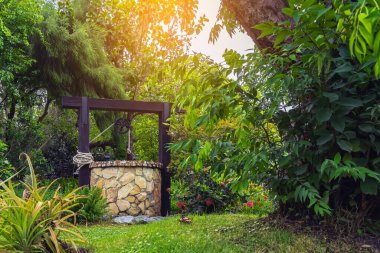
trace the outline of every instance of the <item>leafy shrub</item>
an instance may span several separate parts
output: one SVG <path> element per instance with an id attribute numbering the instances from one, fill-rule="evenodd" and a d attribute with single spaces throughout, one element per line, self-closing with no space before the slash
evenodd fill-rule
<path id="1" fill-rule="evenodd" d="M 219 212 L 234 209 L 242 197 L 237 193 L 233 193 L 231 187 L 231 180 L 228 182 L 212 175 L 209 170 L 205 169 L 197 172 L 191 170 L 181 171 L 177 173 L 177 180 L 174 180 L 170 189 L 172 197 L 172 207 L 174 211 L 183 211 L 199 213 L 204 213 Z"/>
<path id="2" fill-rule="evenodd" d="M 77 201 L 78 205 L 76 209 L 78 213 L 78 220 L 84 222 L 95 222 L 101 220 L 107 213 L 107 203 L 106 199 L 102 196 L 102 189 L 95 187 L 89 188 L 85 187 L 78 192 L 78 194 L 83 197 Z"/>
<path id="3" fill-rule="evenodd" d="M 54 195 L 57 190 L 58 194 L 62 196 L 78 188 L 78 179 L 74 178 L 59 178 L 54 180 L 44 179 L 46 180 L 40 179 L 36 174 L 38 181 L 39 179 L 39 185 L 42 186 L 46 187 L 50 185 L 51 183 L 51 185 L 47 190 L 45 195 L 44 196 L 44 200 L 48 200 Z M 21 197 L 24 190 L 24 188 L 22 184 L 18 184 L 14 186 L 14 187 L 16 194 Z M 28 175 L 25 175 L 23 181 L 27 183 L 30 179 L 30 175 L 26 174 Z"/>
<path id="4" fill-rule="evenodd" d="M 60 132 L 61 133 L 55 133 L 51 141 L 42 149 L 43 155 L 47 161 L 45 174 L 47 174 L 45 178 L 49 178 L 72 177 L 75 170 L 76 170 L 75 166 L 72 161 L 72 157 L 76 154 L 77 150 L 77 144 L 76 139 L 69 134 Z M 58 132 L 61 129 L 57 129 Z"/>
<path id="5" fill-rule="evenodd" d="M 250 182 L 246 187 L 235 193 L 232 189 L 237 182 L 237 178 L 222 179 L 213 177 L 207 169 L 197 173 L 195 172 L 180 173 L 181 178 L 173 179 L 170 190 L 172 198 L 171 205 L 171 209 L 174 213 L 189 212 L 203 213 L 218 212 L 241 212 L 255 214 L 262 216 L 266 215 L 274 211 L 275 203 L 269 196 L 269 191 L 262 186 Z"/>
<path id="6" fill-rule="evenodd" d="M 0 181 L 3 180 L 4 180 L 12 175 L 12 173 L 14 170 L 10 163 L 9 162 L 5 157 L 5 154 L 7 150 L 7 145 L 0 140 Z"/>
<path id="7" fill-rule="evenodd" d="M 360 1 L 356 3 L 334 1 L 329 5 L 320 1 L 309 1 L 299 5 L 291 0 L 289 6 L 283 12 L 295 20 L 295 25 L 290 27 L 285 23 L 277 25 L 269 24 L 259 25 L 259 29 L 263 30 L 263 36 L 271 34 L 277 36 L 275 48 L 279 51 L 271 55 L 273 65 L 279 66 L 277 71 L 282 75 L 269 77 L 267 83 L 271 85 L 281 82 L 289 94 L 286 105 L 289 110 L 277 112 L 276 121 L 284 142 L 282 158 L 279 160 L 278 177 L 272 181 L 274 188 L 286 205 L 292 206 L 299 210 L 305 207 L 312 208 L 318 216 L 330 215 L 334 209 L 338 213 L 360 213 L 361 218 L 374 211 L 373 207 L 380 203 L 377 193 L 380 185 L 380 167 L 378 163 L 380 151 L 380 122 L 378 117 L 379 95 L 379 65 L 373 56 L 377 51 L 373 52 L 365 47 L 372 47 L 372 39 L 380 30 L 377 16 L 380 12 L 379 6 L 373 1 Z M 364 28 L 371 28 L 365 35 Z M 358 28 L 361 36 L 357 36 Z M 289 130 L 289 125 L 295 126 Z M 357 60 L 351 57 L 350 52 Z"/>
<path id="8" fill-rule="evenodd" d="M 77 199 L 80 198 L 76 193 L 77 189 L 60 197 L 57 190 L 53 196 L 48 200 L 44 200 L 46 194 L 54 182 L 46 187 L 39 187 L 34 172 L 30 159 L 26 156 L 31 174 L 31 183 L 23 183 L 27 194 L 24 194 L 24 198 L 17 196 L 11 181 L 6 184 L 1 185 L 3 189 L 0 194 L 0 248 L 5 250 L 21 252 L 37 252 L 41 251 L 60 252 L 64 252 L 68 249 L 75 246 L 75 242 L 84 242 L 83 238 L 74 224 L 66 221 L 71 218 L 75 218 L 76 214 L 71 209 L 75 207 Z M 71 243 L 71 247 L 59 239 L 64 233 L 65 239 Z"/>
<path id="9" fill-rule="evenodd" d="M 76 201 L 76 205 L 70 210 L 77 214 L 76 218 L 78 222 L 95 222 L 100 220 L 107 212 L 106 198 L 103 198 L 101 189 L 93 186 L 90 190 L 88 187 L 84 187 L 75 193 L 80 197 Z M 59 178 L 55 180 L 41 180 L 39 185 L 46 187 L 46 190 L 43 199 L 47 201 L 54 197 L 57 193 L 58 196 L 64 196 L 78 188 L 78 179 L 74 178 Z M 21 184 L 14 187 L 17 196 L 21 197 L 23 193 L 24 189 Z M 27 181 L 28 175 L 26 175 L 23 181 Z"/>
<path id="10" fill-rule="evenodd" d="M 101 189 L 94 187 L 90 189 L 88 187 L 84 187 L 77 191 L 78 186 L 78 179 L 74 178 L 60 178 L 53 180 L 41 180 L 39 184 L 44 187 L 46 187 L 46 190 L 43 199 L 47 201 L 54 197 L 57 193 L 58 196 L 64 196 L 73 191 L 76 190 L 76 194 L 80 197 L 75 201 L 76 205 L 70 210 L 77 214 L 76 219 L 79 222 L 95 222 L 100 220 L 103 216 L 107 214 L 107 210 L 106 199 L 103 197 Z M 22 197 L 24 189 L 23 185 L 16 185 L 14 189 L 17 196 Z M 28 175 L 26 175 L 24 179 L 25 182 L 28 181 Z"/>
<path id="11" fill-rule="evenodd" d="M 190 134 L 174 146 L 173 151 L 187 151 L 184 161 L 197 167 L 207 164 L 215 172 L 221 175 L 236 172 L 243 187 L 249 180 L 258 180 L 268 185 L 279 196 L 281 211 L 294 215 L 315 213 L 318 218 L 335 214 L 349 214 L 341 219 L 353 219 L 366 217 L 379 218 L 380 195 L 378 194 L 380 185 L 380 120 L 379 116 L 380 88 L 378 76 L 380 72 L 378 41 L 380 34 L 379 16 L 380 10 L 376 1 L 303 1 L 289 0 L 289 6 L 282 11 L 290 18 L 282 24 L 266 23 L 255 27 L 263 32 L 261 36 L 273 36 L 275 40 L 272 50 L 264 52 L 255 52 L 242 56 L 232 51 L 227 51 L 224 56 L 228 66 L 212 65 L 206 70 L 199 64 L 200 58 L 189 59 L 195 71 L 203 71 L 202 78 L 192 77 L 187 80 L 180 94 L 178 105 L 187 111 L 184 122 Z M 236 120 L 234 126 L 225 129 L 225 134 L 218 134 L 218 123 Z M 231 74 L 236 74 L 236 80 L 228 79 Z M 200 128 L 204 131 L 203 135 L 198 134 Z"/>

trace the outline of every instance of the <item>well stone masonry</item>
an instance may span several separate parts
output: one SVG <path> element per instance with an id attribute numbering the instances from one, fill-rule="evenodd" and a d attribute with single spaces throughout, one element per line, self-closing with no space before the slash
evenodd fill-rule
<path id="1" fill-rule="evenodd" d="M 97 161 L 90 164 L 91 174 L 91 179 L 90 183 L 91 187 L 95 186 L 101 188 L 105 197 L 107 198 L 107 203 L 110 213 L 114 215 L 125 214 L 135 216 L 140 215 L 157 216 L 161 215 L 161 172 L 162 164 L 157 162 L 137 161 Z"/>

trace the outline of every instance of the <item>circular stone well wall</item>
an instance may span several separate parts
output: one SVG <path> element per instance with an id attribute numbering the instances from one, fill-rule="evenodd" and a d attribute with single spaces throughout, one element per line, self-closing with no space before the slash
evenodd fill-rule
<path id="1" fill-rule="evenodd" d="M 91 187 L 95 186 L 101 188 L 105 197 L 107 198 L 107 203 L 109 210 L 113 215 L 122 214 L 126 214 L 134 216 L 140 215 L 157 216 L 161 215 L 161 172 L 162 164 L 157 162 L 135 161 L 99 161 L 94 162 L 90 165 L 91 173 L 91 179 L 90 183 Z"/>

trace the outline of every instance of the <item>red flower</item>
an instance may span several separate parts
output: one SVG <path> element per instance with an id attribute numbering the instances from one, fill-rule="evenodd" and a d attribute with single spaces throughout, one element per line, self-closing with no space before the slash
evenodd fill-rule
<path id="1" fill-rule="evenodd" d="M 248 207 L 253 207 L 254 206 L 254 202 L 252 201 L 248 201 L 247 204 Z"/>
<path id="2" fill-rule="evenodd" d="M 268 196 L 266 195 L 264 195 L 264 200 L 267 201 L 268 200 Z"/>
<path id="3" fill-rule="evenodd" d="M 209 207 L 213 205 L 214 203 L 212 199 L 208 198 L 205 200 L 205 203 L 208 208 Z"/>
<path id="4" fill-rule="evenodd" d="M 183 202 L 178 202 L 177 205 L 179 209 L 183 209 L 184 207 L 185 206 Z"/>

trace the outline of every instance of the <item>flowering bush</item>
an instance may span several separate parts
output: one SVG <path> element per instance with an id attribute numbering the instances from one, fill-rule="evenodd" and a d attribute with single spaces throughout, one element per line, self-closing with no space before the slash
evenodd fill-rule
<path id="1" fill-rule="evenodd" d="M 218 178 L 214 176 L 206 169 L 198 172 L 190 171 L 184 172 L 182 171 L 176 174 L 173 181 L 170 189 L 171 197 L 171 208 L 173 213 L 184 213 L 188 212 L 199 213 L 223 212 L 227 211 L 232 212 L 243 212 L 261 215 L 266 215 L 274 210 L 274 202 L 269 196 L 269 192 L 263 186 L 251 183 L 237 193 L 232 190 L 237 179 L 233 178 Z"/>
<path id="2" fill-rule="evenodd" d="M 250 184 L 247 190 L 247 194 L 244 198 L 248 200 L 244 203 L 242 203 L 239 209 L 243 212 L 246 213 L 256 214 L 260 216 L 266 215 L 273 211 L 274 211 L 274 205 L 275 205 L 274 201 L 270 198 L 269 197 L 269 192 L 262 187 L 262 186 L 254 184 Z"/>
<path id="3" fill-rule="evenodd" d="M 172 198 L 172 205 L 171 207 L 173 212 L 183 212 L 206 213 L 227 211 L 234 210 L 240 201 L 241 197 L 238 193 L 234 193 L 231 188 L 231 180 L 227 181 L 220 178 L 216 178 L 210 174 L 208 170 L 203 170 L 198 172 L 190 171 L 182 171 L 176 174 L 175 179 L 174 179 L 170 190 Z"/>

